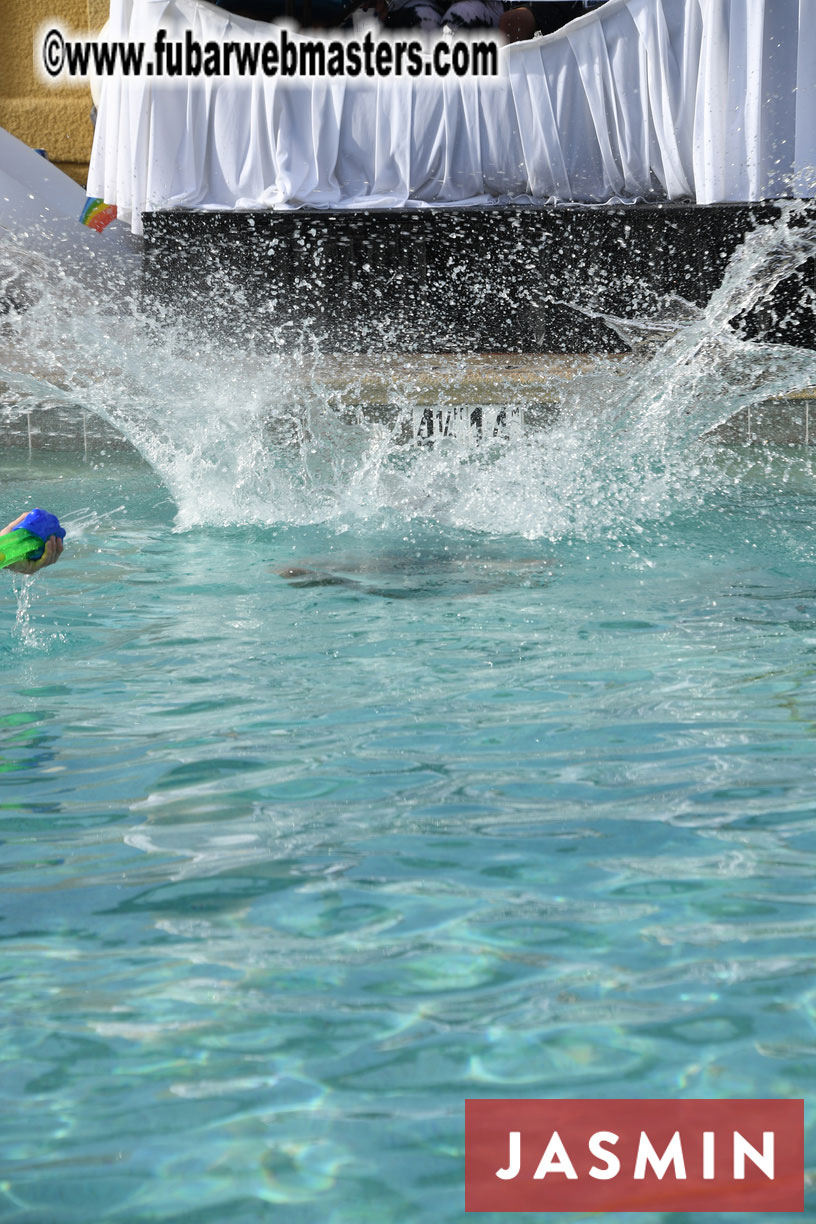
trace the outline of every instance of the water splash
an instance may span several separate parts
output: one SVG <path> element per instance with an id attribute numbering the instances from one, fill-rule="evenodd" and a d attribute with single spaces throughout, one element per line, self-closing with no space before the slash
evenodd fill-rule
<path id="1" fill-rule="evenodd" d="M 50 619 L 47 626 L 38 624 L 36 606 L 42 594 L 42 583 L 36 583 L 33 576 L 22 576 L 14 575 L 14 590 L 17 601 L 17 609 L 13 633 L 19 648 L 25 653 L 33 652 L 47 652 L 58 642 L 64 642 L 66 638 L 63 632 L 54 628 Z"/>
<path id="2" fill-rule="evenodd" d="M 45 259 L 25 256 L 9 239 L 0 243 L 0 283 L 13 284 L 16 292 L 0 333 L 0 376 L 4 384 L 3 411 L 8 422 L 43 406 L 75 414 L 88 413 L 105 422 L 155 469 L 177 505 L 177 526 L 328 522 L 338 525 L 395 513 L 404 519 L 427 518 L 475 530 L 543 537 L 612 535 L 702 496 L 725 476 L 704 436 L 743 408 L 816 385 L 816 354 L 751 338 L 738 322 L 816 252 L 816 222 L 802 205 L 784 205 L 779 222 L 753 230 L 731 260 L 721 285 L 703 310 L 669 298 L 648 319 L 624 320 L 602 316 L 634 351 L 626 360 L 604 357 L 548 367 L 538 358 L 535 387 L 485 396 L 469 373 L 479 359 L 435 357 L 441 372 L 432 395 L 422 385 L 423 357 L 331 358 L 303 343 L 296 351 L 264 351 L 252 336 L 243 352 L 158 307 L 148 311 L 131 286 L 114 284 L 105 302 Z M 416 444 L 428 414 L 446 427 L 432 446 Z M 379 388 L 373 408 L 370 381 L 375 360 Z M 471 425 L 477 409 L 483 421 L 479 435 Z"/>
<path id="3" fill-rule="evenodd" d="M 31 623 L 31 608 L 34 597 L 32 580 L 25 577 L 15 582 L 15 593 L 17 600 L 17 611 L 14 630 L 15 635 L 23 646 L 28 649 L 39 648 L 40 641 Z"/>

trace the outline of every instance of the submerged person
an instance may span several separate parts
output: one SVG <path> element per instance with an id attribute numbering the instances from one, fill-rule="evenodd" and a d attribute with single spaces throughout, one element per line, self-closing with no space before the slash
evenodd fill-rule
<path id="1" fill-rule="evenodd" d="M 63 541 L 57 535 L 52 535 L 46 540 L 42 556 L 36 561 L 22 560 L 5 567 L 13 572 L 28 575 L 36 573 L 41 569 L 55 563 L 63 551 Z M 21 524 L 28 516 L 28 512 L 20 515 L 0 531 L 0 537 L 8 534 Z"/>

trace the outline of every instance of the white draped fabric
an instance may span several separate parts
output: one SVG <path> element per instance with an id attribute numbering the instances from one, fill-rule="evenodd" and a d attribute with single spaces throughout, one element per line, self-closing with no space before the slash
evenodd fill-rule
<path id="1" fill-rule="evenodd" d="M 709 203 L 816 194 L 816 0 L 610 0 L 556 34 L 502 49 L 504 75 L 499 79 L 279 81 L 273 78 L 202 80 L 109 79 L 103 83 L 87 192 L 115 204 L 138 233 L 142 211 L 177 207 L 254 209 L 394 207 L 522 201 L 606 202 L 669 198 Z M 269 37 L 269 27 L 196 0 L 113 0 L 106 37 L 152 43 L 159 26 L 181 39 L 188 28 L 198 41 Z"/>

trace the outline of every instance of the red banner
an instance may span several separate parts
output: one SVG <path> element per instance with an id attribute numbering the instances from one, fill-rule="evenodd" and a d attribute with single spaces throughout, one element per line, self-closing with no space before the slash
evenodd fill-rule
<path id="1" fill-rule="evenodd" d="M 665 1211 L 760 1212 L 804 1210 L 804 1103 L 800 1100 L 499 1100 L 466 1100 L 466 1211 Z"/>

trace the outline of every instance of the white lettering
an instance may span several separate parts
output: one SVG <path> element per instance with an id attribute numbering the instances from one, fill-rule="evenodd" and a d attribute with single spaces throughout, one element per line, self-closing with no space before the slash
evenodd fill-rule
<path id="1" fill-rule="evenodd" d="M 662 1154 L 658 1153 L 645 1131 L 641 1131 L 633 1176 L 635 1180 L 644 1180 L 649 1168 L 660 1181 L 672 1169 L 675 1180 L 686 1180 L 687 1176 L 680 1132 L 675 1131 Z M 775 1135 L 773 1131 L 763 1131 L 761 1150 L 757 1149 L 739 1131 L 733 1131 L 733 1176 L 735 1180 L 745 1180 L 746 1158 L 772 1181 L 775 1176 Z M 609 1146 L 619 1143 L 619 1135 L 610 1131 L 598 1131 L 591 1135 L 588 1142 L 589 1153 L 600 1163 L 590 1167 L 589 1174 L 595 1180 L 611 1180 L 619 1174 L 622 1162 Z M 554 1130 L 533 1175 L 535 1180 L 542 1180 L 549 1174 L 562 1174 L 569 1180 L 578 1180 L 578 1175 L 558 1132 Z M 508 1166 L 497 1170 L 495 1176 L 504 1180 L 516 1179 L 521 1170 L 521 1131 L 510 1131 L 508 1135 Z M 716 1177 L 715 1153 L 716 1131 L 704 1131 L 702 1135 L 702 1175 L 704 1180 L 711 1181 Z"/>
<path id="2" fill-rule="evenodd" d="M 563 1173 L 569 1180 L 577 1180 L 577 1174 L 573 1166 L 557 1131 L 554 1131 L 534 1174 L 534 1179 L 543 1179 L 549 1172 Z"/>
<path id="3" fill-rule="evenodd" d="M 733 1138 L 733 1158 L 734 1180 L 745 1179 L 745 1159 L 746 1155 L 770 1180 L 774 1180 L 774 1131 L 763 1131 L 763 1144 L 761 1153 L 749 1143 L 740 1133 L 735 1131 Z"/>
<path id="4" fill-rule="evenodd" d="M 620 1170 L 620 1160 L 616 1155 L 602 1146 L 603 1142 L 613 1144 L 618 1142 L 619 1136 L 613 1132 L 601 1131 L 593 1134 L 590 1138 L 588 1145 L 590 1153 L 604 1162 L 606 1170 L 593 1166 L 589 1171 L 591 1177 L 601 1180 L 607 1180 L 615 1177 Z"/>
<path id="5" fill-rule="evenodd" d="M 509 1132 L 509 1159 L 507 1168 L 497 1170 L 496 1175 L 498 1177 L 507 1180 L 515 1178 L 520 1171 L 521 1159 L 520 1131 Z"/>
<path id="6" fill-rule="evenodd" d="M 675 1131 L 663 1155 L 659 1157 L 645 1132 L 641 1132 L 633 1178 L 643 1180 L 647 1163 L 651 1166 L 659 1180 L 663 1177 L 669 1165 L 674 1165 L 676 1179 L 685 1181 L 686 1175 L 680 1133 Z"/>

